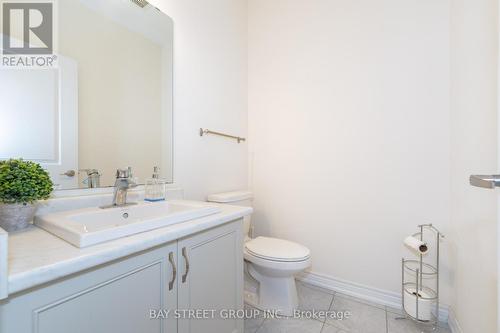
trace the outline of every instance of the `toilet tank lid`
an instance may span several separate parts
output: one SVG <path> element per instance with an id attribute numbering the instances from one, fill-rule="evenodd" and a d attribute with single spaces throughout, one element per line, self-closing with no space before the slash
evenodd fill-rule
<path id="1" fill-rule="evenodd" d="M 236 202 L 244 200 L 252 199 L 253 195 L 252 192 L 248 191 L 231 191 L 233 192 L 228 192 L 209 195 L 207 199 L 209 202 L 222 203 L 227 203 Z"/>

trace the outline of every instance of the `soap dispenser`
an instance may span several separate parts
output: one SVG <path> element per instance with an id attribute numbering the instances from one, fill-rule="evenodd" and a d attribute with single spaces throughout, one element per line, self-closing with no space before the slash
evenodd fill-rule
<path id="1" fill-rule="evenodd" d="M 153 172 L 152 178 L 146 180 L 145 187 L 145 200 L 151 202 L 163 201 L 166 197 L 166 181 L 160 178 L 159 169 L 156 165 Z"/>

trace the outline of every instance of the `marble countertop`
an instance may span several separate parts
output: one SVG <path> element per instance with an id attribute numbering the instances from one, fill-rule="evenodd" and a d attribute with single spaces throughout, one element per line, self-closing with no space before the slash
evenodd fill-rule
<path id="1" fill-rule="evenodd" d="M 126 237 L 116 240 L 80 249 L 53 235 L 37 227 L 33 227 L 18 233 L 9 234 L 8 241 L 8 293 L 12 294 L 80 271 L 160 245 L 234 220 L 252 214 L 252 208 L 235 206 L 221 205 L 221 212 L 213 215 Z"/>

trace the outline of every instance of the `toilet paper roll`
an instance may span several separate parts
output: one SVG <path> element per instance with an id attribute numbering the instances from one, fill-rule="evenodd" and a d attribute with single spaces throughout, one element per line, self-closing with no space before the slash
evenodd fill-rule
<path id="1" fill-rule="evenodd" d="M 412 317 L 416 319 L 430 321 L 428 320 L 432 320 L 432 311 L 435 301 L 431 299 L 433 295 L 432 295 L 424 290 L 420 290 L 417 295 L 416 288 L 405 289 L 404 298 L 404 307 L 406 312 Z M 418 311 L 418 318 L 417 315 L 417 310 L 416 301 L 417 297 L 419 298 Z"/>
<path id="2" fill-rule="evenodd" d="M 425 254 L 429 251 L 427 244 L 416 238 L 412 236 L 407 236 L 409 237 L 405 238 L 404 243 L 407 247 L 413 250 L 419 254 Z"/>

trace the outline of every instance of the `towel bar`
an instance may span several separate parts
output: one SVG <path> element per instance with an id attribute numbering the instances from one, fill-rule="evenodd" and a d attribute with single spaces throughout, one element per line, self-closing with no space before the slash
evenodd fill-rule
<path id="1" fill-rule="evenodd" d="M 200 128 L 200 136 L 202 136 L 208 134 L 216 135 L 220 136 L 237 140 L 238 144 L 239 143 L 246 141 L 246 139 L 241 137 L 230 135 L 206 129 Z"/>

